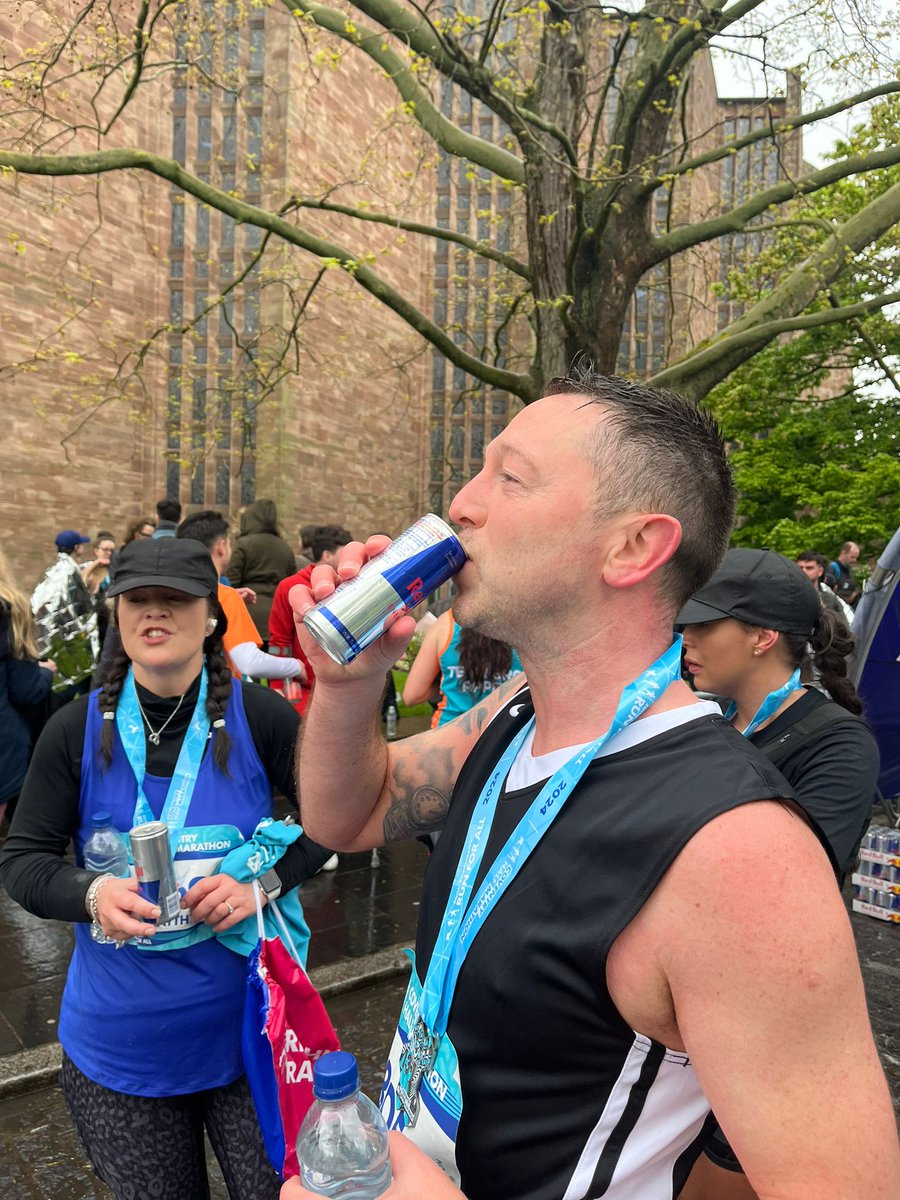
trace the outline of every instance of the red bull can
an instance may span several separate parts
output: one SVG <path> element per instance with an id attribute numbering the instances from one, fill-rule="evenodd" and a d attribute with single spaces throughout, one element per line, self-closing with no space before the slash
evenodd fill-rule
<path id="1" fill-rule="evenodd" d="M 168 825 L 163 821 L 154 821 L 135 826 L 130 833 L 131 848 L 140 895 L 161 909 L 161 920 L 163 924 L 173 920 L 180 910 L 180 895 L 176 881 Z"/>
<path id="2" fill-rule="evenodd" d="M 461 543 L 447 524 L 434 514 L 427 514 L 400 535 L 381 553 L 364 565 L 357 576 L 339 585 L 333 594 L 310 610 L 304 617 L 304 625 L 333 660 L 342 665 L 348 664 L 383 633 L 388 618 L 397 613 L 406 613 L 434 592 L 461 569 L 467 559 Z"/>

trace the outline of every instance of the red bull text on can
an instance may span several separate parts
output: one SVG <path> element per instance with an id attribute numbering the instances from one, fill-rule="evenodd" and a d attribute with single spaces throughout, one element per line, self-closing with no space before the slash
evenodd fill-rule
<path id="1" fill-rule="evenodd" d="M 365 564 L 357 576 L 341 584 L 334 593 L 304 615 L 304 624 L 331 658 L 343 665 L 351 662 L 383 633 L 386 621 L 392 614 L 408 612 L 459 571 L 467 559 L 461 544 L 448 525 L 434 514 L 427 514 L 400 535 L 380 554 Z"/>

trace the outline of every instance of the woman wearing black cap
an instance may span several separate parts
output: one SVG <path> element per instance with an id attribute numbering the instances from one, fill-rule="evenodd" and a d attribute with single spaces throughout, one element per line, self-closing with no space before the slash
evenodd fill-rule
<path id="1" fill-rule="evenodd" d="M 202 1134 L 208 1132 L 233 1200 L 275 1200 L 281 1183 L 266 1157 L 240 1054 L 246 961 L 235 949 L 243 920 L 256 915 L 253 885 L 219 869 L 226 854 L 240 849 L 271 813 L 275 785 L 296 804 L 292 757 L 298 719 L 292 708 L 266 689 L 233 681 L 222 650 L 224 619 L 216 601 L 217 577 L 209 553 L 200 543 L 175 538 L 132 542 L 121 551 L 111 586 L 123 647 L 102 687 L 58 712 L 39 740 L 0 865 L 3 883 L 14 899 L 39 916 L 75 922 L 75 949 L 61 1006 L 59 1034 L 64 1053 L 61 1081 L 66 1100 L 95 1171 L 118 1197 L 152 1196 L 165 1200 L 209 1197 Z M 181 910 L 167 916 L 137 892 L 137 880 L 83 870 L 84 848 L 95 814 L 103 811 L 122 834 L 142 823 L 164 819 L 173 835 Z M 274 868 L 259 876 L 264 898 L 286 893 L 314 874 L 331 853 L 302 836 L 290 843 Z M 74 841 L 76 864 L 64 860 L 69 840 Z"/>
<path id="2" fill-rule="evenodd" d="M 683 633 L 685 666 L 697 688 L 730 699 L 725 716 L 775 764 L 788 781 L 798 801 L 818 825 L 830 845 L 840 875 L 851 869 L 872 810 L 879 768 L 878 746 L 868 726 L 858 718 L 863 708 L 846 671 L 846 659 L 853 646 L 845 621 L 821 606 L 815 590 L 801 570 L 782 556 L 768 551 L 737 549 L 728 552 L 718 572 L 680 611 L 677 622 Z M 754 1194 L 721 1130 L 717 1129 L 682 1192 L 681 1200 L 752 1200 Z M 818 686 L 804 686 L 800 678 L 807 675 Z"/>

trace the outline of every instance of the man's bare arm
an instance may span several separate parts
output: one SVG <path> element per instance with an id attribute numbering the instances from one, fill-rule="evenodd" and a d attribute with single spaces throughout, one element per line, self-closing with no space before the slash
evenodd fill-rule
<path id="1" fill-rule="evenodd" d="M 809 829 L 795 816 L 775 804 L 752 804 L 722 815 L 699 832 L 676 861 L 639 920 L 651 919 L 658 939 L 658 960 L 669 989 L 679 1034 L 718 1119 L 760 1200 L 856 1200 L 862 1179 L 873 1196 L 894 1195 L 900 1181 L 900 1155 L 888 1091 L 873 1042 L 852 931 L 826 857 Z"/>
<path id="2" fill-rule="evenodd" d="M 306 831 L 317 841 L 346 852 L 358 851 L 438 831 L 443 827 L 455 782 L 465 761 L 492 716 L 526 681 L 522 675 L 502 686 L 467 713 L 446 726 L 391 743 L 383 741 L 376 719 L 379 697 L 360 695 L 351 688 L 315 688 L 299 751 L 299 776 L 302 817 Z"/>
<path id="3" fill-rule="evenodd" d="M 525 684 L 524 676 L 518 676 L 489 695 L 481 703 L 446 726 L 390 745 L 388 759 L 389 777 L 385 795 L 386 805 L 383 818 L 382 831 L 384 844 L 438 831 L 443 827 L 449 807 L 452 791 L 463 764 L 489 721 L 507 699 Z"/>

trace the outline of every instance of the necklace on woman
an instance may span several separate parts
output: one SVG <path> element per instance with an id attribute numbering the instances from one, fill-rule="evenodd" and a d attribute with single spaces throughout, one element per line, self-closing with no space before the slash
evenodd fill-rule
<path id="1" fill-rule="evenodd" d="M 160 743 L 160 738 L 162 734 L 179 710 L 184 699 L 186 692 L 181 695 L 175 708 L 163 724 L 158 730 L 154 730 L 144 710 L 139 698 L 135 691 L 135 696 L 143 719 L 146 724 L 148 731 L 148 740 L 158 747 Z"/>

